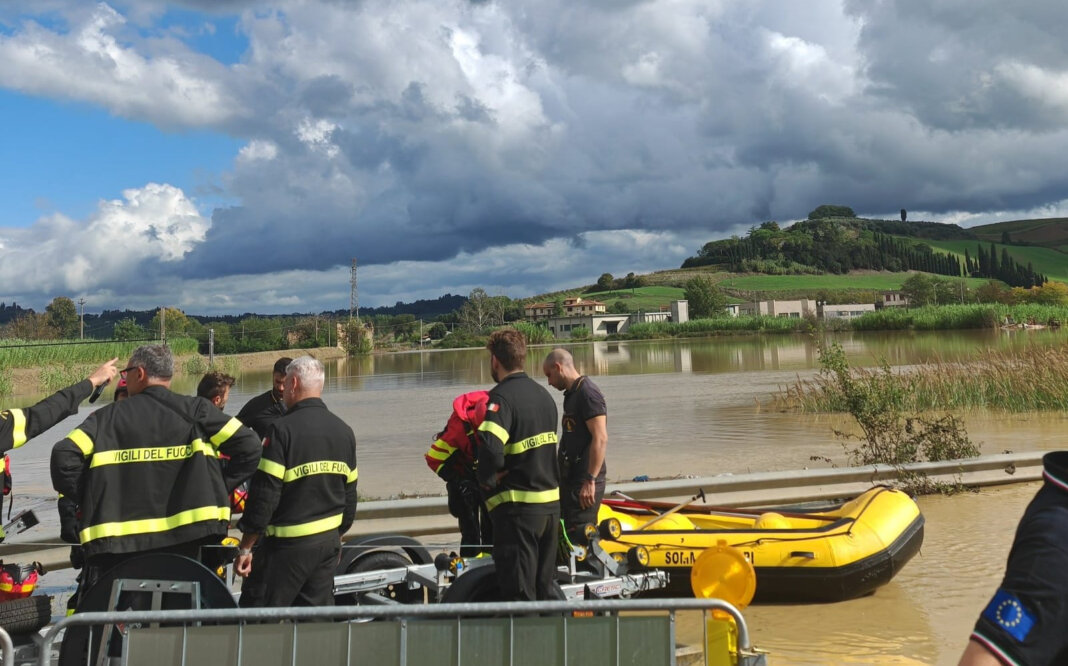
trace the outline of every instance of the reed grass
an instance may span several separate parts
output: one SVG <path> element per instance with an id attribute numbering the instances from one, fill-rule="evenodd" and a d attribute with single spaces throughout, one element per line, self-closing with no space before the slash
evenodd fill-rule
<path id="1" fill-rule="evenodd" d="M 10 371 L 4 370 L 0 370 L 0 396 L 6 396 L 11 394 L 13 390 L 13 382 Z"/>
<path id="2" fill-rule="evenodd" d="M 683 337 L 696 337 L 709 334 L 747 332 L 790 333 L 808 331 L 812 325 L 807 319 L 767 316 L 739 316 L 737 317 L 721 317 L 706 319 L 697 319 L 679 323 L 673 322 L 652 322 L 636 323 L 616 337 L 624 339 L 645 339 Z"/>
<path id="3" fill-rule="evenodd" d="M 0 370 L 15 368 L 41 368 L 52 365 L 65 366 L 75 366 L 79 364 L 88 364 L 94 367 L 114 357 L 126 361 L 134 350 L 146 342 L 122 341 L 90 341 L 72 340 L 44 343 L 14 339 L 0 340 Z M 168 340 L 168 345 L 175 355 L 184 355 L 196 352 L 198 343 L 194 338 L 175 338 Z"/>
<path id="4" fill-rule="evenodd" d="M 852 320 L 853 330 L 950 330 L 995 328 L 1004 324 L 1008 316 L 1013 322 L 1046 325 L 1068 325 L 1068 307 L 1062 306 L 1031 304 L 1008 305 L 996 304 L 945 305 L 916 308 L 886 308 L 865 314 Z"/>
<path id="5" fill-rule="evenodd" d="M 222 372 L 236 377 L 239 376 L 239 365 L 236 358 L 230 357 L 216 357 L 215 363 L 209 363 L 207 358 L 198 354 L 195 354 L 183 360 L 179 368 L 182 373 L 186 375 L 202 375 L 210 371 Z"/>
<path id="6" fill-rule="evenodd" d="M 889 382 L 894 384 L 894 393 L 900 400 L 899 409 L 913 411 L 972 409 L 1000 409 L 1014 412 L 1068 410 L 1068 346 L 1046 348 L 1034 346 L 1015 352 L 988 352 L 973 361 L 963 362 L 937 361 L 887 375 L 881 368 L 852 369 L 852 375 L 857 383 L 866 386 L 876 386 Z M 793 385 L 782 388 L 774 400 L 779 407 L 807 412 L 828 412 L 847 411 L 846 397 L 832 377 L 817 374 L 813 379 L 796 381 Z"/>

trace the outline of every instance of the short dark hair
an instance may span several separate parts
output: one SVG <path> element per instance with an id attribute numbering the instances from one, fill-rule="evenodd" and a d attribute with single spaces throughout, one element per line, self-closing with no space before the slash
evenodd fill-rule
<path id="1" fill-rule="evenodd" d="M 273 370 L 273 374 L 280 374 L 285 375 L 287 367 L 291 363 L 293 359 L 288 357 L 282 357 L 277 360 L 274 365 Z"/>
<path id="2" fill-rule="evenodd" d="M 523 333 L 513 328 L 502 328 L 490 334 L 486 347 L 504 368 L 509 371 L 521 370 L 524 366 L 526 355 L 526 341 Z"/>
<path id="3" fill-rule="evenodd" d="M 224 373 L 216 371 L 212 371 L 205 374 L 200 381 L 197 388 L 197 396 L 211 400 L 216 397 L 220 396 L 229 388 L 233 386 L 236 381 L 234 377 Z"/>

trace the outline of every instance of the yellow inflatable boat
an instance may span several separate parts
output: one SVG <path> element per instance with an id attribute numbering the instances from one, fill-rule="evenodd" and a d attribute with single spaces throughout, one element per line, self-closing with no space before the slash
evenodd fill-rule
<path id="1" fill-rule="evenodd" d="M 673 591 L 690 593 L 690 569 L 701 553 L 723 541 L 737 549 L 754 565 L 757 580 L 755 602 L 833 602 L 866 595 L 890 581 L 919 550 L 923 539 L 924 519 L 915 502 L 906 494 L 888 487 L 875 487 L 852 500 L 820 510 L 788 509 L 740 509 L 691 505 L 672 513 L 675 504 L 606 498 L 599 509 L 601 544 L 608 552 L 624 554 L 634 546 L 645 546 L 650 556 L 648 567 L 669 570 Z"/>

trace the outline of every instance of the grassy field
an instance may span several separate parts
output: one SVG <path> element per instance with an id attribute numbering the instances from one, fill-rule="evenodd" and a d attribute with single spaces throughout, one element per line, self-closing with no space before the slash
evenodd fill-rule
<path id="1" fill-rule="evenodd" d="M 683 299 L 684 289 L 678 287 L 662 286 L 646 286 L 633 289 L 616 290 L 605 292 L 596 292 L 583 294 L 583 298 L 600 301 L 609 306 L 617 300 L 622 300 L 631 311 L 642 310 L 657 310 L 662 306 L 668 306 L 671 301 Z"/>
<path id="2" fill-rule="evenodd" d="M 755 275 L 725 278 L 718 284 L 722 288 L 754 291 L 841 290 L 897 290 L 913 274 L 906 272 L 897 273 L 883 272 L 863 272 L 844 275 Z M 967 283 L 970 288 L 985 285 L 986 280 L 968 278 Z"/>
<path id="3" fill-rule="evenodd" d="M 1030 262 L 1035 271 L 1042 273 L 1052 280 L 1068 282 L 1068 255 L 1053 249 L 1044 247 L 1005 245 L 993 243 L 998 253 L 999 259 L 1003 248 L 1007 250 L 1009 255 L 1016 261 L 1025 266 Z M 924 239 L 920 241 L 937 249 L 953 253 L 963 258 L 965 249 L 975 258 L 977 246 L 977 241 L 937 241 Z M 984 249 L 989 249 L 990 242 L 983 242 Z"/>
<path id="4" fill-rule="evenodd" d="M 36 368 L 48 365 L 66 365 L 85 364 L 96 365 L 116 356 L 122 361 L 127 360 L 134 349 L 145 343 L 139 342 L 63 340 L 46 342 L 11 339 L 2 339 L 0 343 L 0 369 L 19 368 Z M 195 353 L 197 349 L 197 340 L 190 338 L 169 339 L 168 344 L 176 355 L 181 355 Z"/>
<path id="5" fill-rule="evenodd" d="M 1024 242 L 1034 245 L 1052 248 L 1068 248 L 1068 218 L 1045 218 L 1039 219 L 1015 220 L 972 227 L 971 231 L 984 241 L 1000 242 L 1004 232 L 1008 232 L 1013 242 Z"/>

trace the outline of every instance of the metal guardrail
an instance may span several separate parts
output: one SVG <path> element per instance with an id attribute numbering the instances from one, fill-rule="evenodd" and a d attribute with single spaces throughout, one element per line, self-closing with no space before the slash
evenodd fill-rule
<path id="1" fill-rule="evenodd" d="M 898 478 L 903 471 L 924 474 L 935 481 L 981 486 L 1032 481 L 1041 479 L 1043 451 L 979 456 L 973 459 L 908 464 L 899 467 L 884 465 L 750 473 L 651 481 L 607 484 L 606 495 L 619 491 L 635 499 L 661 499 L 691 497 L 703 488 L 710 504 L 733 507 L 793 503 L 844 498 L 858 495 L 874 485 L 888 483 Z M 447 497 L 423 497 L 413 499 L 361 502 L 355 522 L 349 536 L 387 531 L 414 535 L 456 533 L 456 521 L 448 514 Z"/>
<path id="2" fill-rule="evenodd" d="M 614 613 L 634 611 L 668 611 L 673 619 L 675 611 L 697 610 L 702 611 L 720 610 L 728 613 L 736 622 L 738 651 L 751 651 L 750 635 L 744 618 L 734 605 L 719 599 L 628 599 L 622 600 L 507 602 L 413 605 L 230 609 L 99 612 L 78 613 L 65 618 L 45 632 L 37 660 L 40 666 L 49 666 L 55 640 L 65 629 L 78 626 L 137 625 L 166 622 L 184 627 L 181 636 L 182 664 L 185 660 L 188 626 L 199 623 L 237 624 L 238 638 L 238 664 L 243 646 L 241 642 L 246 625 L 256 626 L 262 623 L 293 622 L 295 628 L 300 621 L 436 618 L 458 619 L 467 616 L 508 616 L 514 621 L 517 616 L 562 615 L 566 618 L 573 613 Z M 296 640 L 293 644 L 293 659 L 296 660 Z"/>
<path id="3" fill-rule="evenodd" d="M 1041 479 L 1043 451 L 987 455 L 965 460 L 910 464 L 897 468 L 887 465 L 784 471 L 609 484 L 605 494 L 618 491 L 636 499 L 665 499 L 691 497 L 703 488 L 712 504 L 727 507 L 737 507 L 782 504 L 853 497 L 874 485 L 893 481 L 904 471 L 923 473 L 934 481 L 979 486 L 1035 481 Z M 354 527 L 346 534 L 347 538 L 376 533 L 396 533 L 416 536 L 457 533 L 456 519 L 448 514 L 447 497 L 424 497 L 411 499 L 360 502 Z M 11 556 L 25 552 L 24 557 L 38 561 L 50 569 L 69 568 L 69 546 L 55 547 L 50 543 L 26 544 L 12 543 L 3 545 L 0 549 Z"/>
<path id="4" fill-rule="evenodd" d="M 0 627 L 0 648 L 2 648 L 2 662 L 3 666 L 14 666 L 14 647 L 12 639 L 6 630 L 2 627 Z"/>

